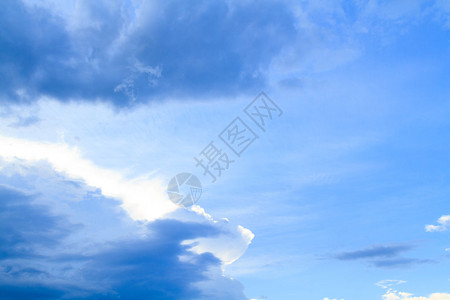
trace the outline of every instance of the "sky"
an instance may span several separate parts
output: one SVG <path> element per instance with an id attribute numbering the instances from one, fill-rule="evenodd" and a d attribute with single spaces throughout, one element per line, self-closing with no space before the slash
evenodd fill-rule
<path id="1" fill-rule="evenodd" d="M 162 1 L 4 0 L 0 2 L 0 299 L 17 299 L 342 300 L 450 300 L 450 292 L 450 58 L 450 2 L 445 0 L 338 0 L 296 1 L 174 0 Z M 173 195 L 190 196 L 181 206 Z M 181 185 L 175 195 L 173 181 Z"/>

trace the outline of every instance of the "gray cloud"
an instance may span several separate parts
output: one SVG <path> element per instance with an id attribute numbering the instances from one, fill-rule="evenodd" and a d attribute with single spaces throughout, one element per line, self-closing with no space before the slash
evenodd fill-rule
<path id="1" fill-rule="evenodd" d="M 427 259 L 402 258 L 397 258 L 395 259 L 383 260 L 379 260 L 373 261 L 373 266 L 377 267 L 386 268 L 395 268 L 408 267 L 417 264 L 422 264 L 435 263 L 435 261 Z"/>
<path id="2" fill-rule="evenodd" d="M 340 253 L 334 256 L 335 259 L 346 261 L 350 261 L 361 260 L 367 262 L 372 266 L 378 268 L 398 268 L 409 267 L 417 264 L 434 263 L 435 261 L 427 259 L 405 258 L 400 256 L 405 252 L 412 250 L 416 246 L 409 244 L 399 244 L 395 245 L 379 245 L 353 251 Z"/>
<path id="3" fill-rule="evenodd" d="M 139 225 L 141 234 L 134 234 L 109 240 L 89 238 L 91 229 L 88 224 L 75 224 L 69 220 L 69 216 L 58 214 L 48 206 L 36 203 L 36 195 L 30 195 L 1 185 L 0 190 L 0 299 L 80 299 L 202 299 L 209 295 L 215 299 L 221 299 L 226 296 L 231 300 L 243 300 L 247 299 L 243 292 L 243 286 L 238 282 L 221 275 L 221 261 L 210 253 L 197 254 L 188 250 L 190 246 L 181 244 L 185 240 L 189 240 L 201 237 L 211 237 L 220 234 L 220 229 L 208 223 L 188 222 L 167 219 Z M 98 196 L 84 201 L 102 220 L 117 217 L 118 203 Z M 121 221 L 117 220 L 115 225 L 120 232 Z M 211 286 L 218 287 L 211 296 Z M 74 207 L 82 208 L 81 203 Z"/>
<path id="4" fill-rule="evenodd" d="M 413 248 L 411 245 L 387 245 L 385 246 L 375 246 L 368 248 L 363 249 L 349 252 L 344 252 L 337 255 L 336 254 L 336 258 L 340 260 L 352 260 L 369 258 L 386 257 L 393 257 L 398 255 L 403 252 L 410 250 Z"/>
<path id="5" fill-rule="evenodd" d="M 172 95 L 181 97 L 232 94 L 248 91 L 254 94 L 265 86 L 265 77 L 261 72 L 273 58 L 296 34 L 293 14 L 285 4 L 268 1 L 261 2 L 197 1 L 189 2 L 173 0 L 161 2 L 145 2 L 137 8 L 127 1 L 77 1 L 76 7 L 68 9 L 69 14 L 58 14 L 48 6 L 26 5 L 19 1 L 3 1 L 0 5 L 0 71 L 4 76 L 0 83 L 1 101 L 29 102 L 44 94 L 61 100 L 76 99 L 110 101 L 118 106 L 128 105 L 136 101 L 146 101 Z"/>

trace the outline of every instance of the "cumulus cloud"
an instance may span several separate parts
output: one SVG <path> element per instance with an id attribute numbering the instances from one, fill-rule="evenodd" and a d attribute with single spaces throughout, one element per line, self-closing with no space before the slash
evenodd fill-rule
<path id="1" fill-rule="evenodd" d="M 70 187 L 75 183 L 88 185 L 90 197 L 105 197 L 117 199 L 124 210 L 132 219 L 140 221 L 150 221 L 162 218 L 174 218 L 182 221 L 214 223 L 221 233 L 209 238 L 200 237 L 183 242 L 191 246 L 191 250 L 199 254 L 208 252 L 212 253 L 224 263 L 229 264 L 236 260 L 245 252 L 254 236 L 250 230 L 226 220 L 215 220 L 199 206 L 192 206 L 189 212 L 178 208 L 168 199 L 166 192 L 167 179 L 164 173 L 179 171 L 177 166 L 185 160 L 185 150 L 179 139 L 173 138 L 174 134 L 184 135 L 189 138 L 191 131 L 187 126 L 180 132 L 175 132 L 172 118 L 180 119 L 178 110 L 186 108 L 185 103 L 178 108 L 169 103 L 161 106 L 143 106 L 130 112 L 118 112 L 103 104 L 74 103 L 68 104 L 44 99 L 32 108 L 24 109 L 20 106 L 7 110 L 4 118 L 0 120 L 4 134 L 0 134 L 0 170 L 9 174 L 12 178 L 18 174 L 32 174 L 39 180 L 53 172 L 52 179 L 53 183 L 46 186 L 56 200 L 62 192 L 68 197 L 77 198 L 79 190 Z M 30 127 L 22 128 L 7 126 L 25 111 L 24 115 L 33 114 L 42 121 Z M 63 186 L 59 182 L 60 177 L 71 183 Z M 17 188 L 23 188 L 27 181 L 17 182 Z M 95 217 L 87 210 L 83 210 L 83 214 Z M 171 113 L 168 118 L 165 109 Z M 21 136 L 14 138 L 7 136 Z M 175 153 L 168 153 L 167 149 Z"/>
<path id="2" fill-rule="evenodd" d="M 387 293 L 382 296 L 383 300 L 450 300 L 450 294 L 446 293 L 434 293 L 428 296 L 429 297 L 418 296 L 414 296 L 413 294 L 402 292 L 390 290 Z"/>
<path id="3" fill-rule="evenodd" d="M 5 161 L 2 165 L 24 165 L 28 168 L 41 168 L 40 175 L 44 174 L 42 167 L 37 163 L 44 161 L 49 163 L 49 169 L 53 170 L 64 177 L 73 180 L 78 180 L 91 187 L 98 188 L 101 195 L 119 200 L 123 209 L 135 220 L 150 221 L 171 216 L 181 220 L 200 222 L 207 221 L 215 224 L 221 233 L 214 237 L 190 239 L 185 239 L 184 244 L 191 245 L 191 251 L 199 254 L 206 253 L 212 253 L 224 263 L 229 264 L 235 261 L 245 252 L 254 236 L 251 231 L 241 226 L 232 225 L 226 220 L 216 221 L 199 206 L 195 206 L 190 209 L 194 214 L 183 211 L 175 213 L 176 207 L 167 197 L 162 181 L 157 179 L 136 179 L 128 180 L 123 177 L 120 172 L 98 167 L 90 161 L 82 158 L 78 150 L 63 144 L 55 144 L 0 137 L 0 155 Z"/>
<path id="4" fill-rule="evenodd" d="M 0 157 L 11 163 L 15 161 L 21 161 L 25 163 L 35 163 L 41 161 L 46 161 L 57 171 L 72 179 L 81 179 L 87 184 L 101 189 L 102 194 L 108 197 L 116 198 L 123 201 L 123 207 L 134 219 L 151 221 L 161 217 L 175 210 L 176 206 L 167 198 L 163 181 L 157 178 L 151 179 L 134 179 L 128 180 L 122 176 L 120 172 L 99 167 L 90 161 L 81 156 L 79 149 L 63 144 L 55 144 L 43 142 L 36 142 L 14 138 L 4 137 L 0 136 Z"/>
<path id="5" fill-rule="evenodd" d="M 5 298 L 95 298 L 104 297 L 108 298 L 149 295 L 156 299 L 166 299 L 172 297 L 179 299 L 245 299 L 242 283 L 223 275 L 223 266 L 236 260 L 244 253 L 253 238 L 253 234 L 249 230 L 225 220 L 216 221 L 200 207 L 195 206 L 190 210 L 178 210 L 167 198 L 163 181 L 156 176 L 126 176 L 123 168 L 108 168 L 104 161 L 102 167 L 84 156 L 82 148 L 62 142 L 38 141 L 48 134 L 44 122 L 56 122 L 55 117 L 67 114 L 54 111 L 42 117 L 44 123 L 30 128 L 5 127 L 8 134 L 28 137 L 26 131 L 31 130 L 33 138 L 0 137 L 0 182 L 8 185 L 1 196 L 2 212 L 0 216 L 1 228 L 6 230 L 2 234 L 0 264 L 4 277 L 0 281 L 0 295 Z M 104 110 L 92 111 L 97 117 L 95 124 L 111 117 L 99 114 Z M 77 117 L 60 128 L 86 123 Z M 80 118 L 90 118 L 84 114 L 79 114 Z M 92 124 L 87 128 L 99 128 Z M 144 270 L 144 266 L 154 271 Z M 52 134 L 55 128 L 50 125 Z"/>
<path id="6" fill-rule="evenodd" d="M 246 299 L 241 282 L 224 275 L 223 267 L 239 258 L 245 252 L 253 237 L 251 231 L 227 220 L 216 220 L 197 205 L 188 210 L 178 209 L 167 199 L 164 182 L 155 175 L 141 176 L 148 166 L 141 167 L 129 177 L 123 167 L 129 165 L 128 159 L 115 168 L 108 167 L 111 161 L 117 161 L 117 149 L 111 149 L 111 157 L 99 164 L 82 154 L 92 149 L 92 143 L 75 146 L 63 142 L 49 142 L 57 129 L 67 129 L 66 136 L 80 135 L 82 139 L 88 139 L 92 136 L 101 141 L 104 148 L 94 150 L 101 153 L 106 149 L 110 149 L 108 139 L 98 137 L 92 128 L 106 129 L 96 124 L 122 116 L 105 114 L 103 105 L 98 109 L 86 108 L 73 119 L 64 117 L 69 115 L 67 111 L 55 110 L 51 105 L 39 111 L 43 122 L 29 128 L 1 127 L 10 135 L 16 135 L 22 138 L 14 138 L 0 135 L 0 183 L 5 184 L 0 195 L 0 226 L 1 230 L 0 253 L 0 272 L 4 275 L 0 280 L 0 298 L 58 299 L 63 298 L 141 298 L 150 297 L 154 299 Z M 89 131 L 76 133 L 70 129 L 81 124 Z M 130 134 L 125 133 L 125 147 L 130 143 Z M 73 112 L 79 106 L 65 107 Z M 9 124 L 10 113 L 2 124 Z M 114 136 L 109 136 L 113 141 L 122 140 Z M 89 114 L 95 114 L 97 118 L 93 121 Z M 124 118 L 136 119 L 134 114 Z M 60 116 L 66 123 L 57 122 Z M 146 140 L 138 139 L 143 144 L 148 144 Z M 91 120 L 89 124 L 79 118 Z M 136 127 L 129 124 L 134 133 Z M 149 115 L 141 112 L 143 118 Z M 102 154 L 94 157 L 106 157 Z"/>
<path id="7" fill-rule="evenodd" d="M 406 281 L 400 280 L 383 280 L 378 282 L 377 281 L 376 285 L 382 288 L 387 289 L 393 286 L 395 286 L 401 284 L 406 283 Z"/>
<path id="8" fill-rule="evenodd" d="M 442 215 L 437 221 L 438 225 L 427 225 L 425 226 L 425 230 L 428 232 L 439 232 L 446 231 L 450 225 L 450 215 Z"/>
<path id="9" fill-rule="evenodd" d="M 195 222 L 167 219 L 144 223 L 133 222 L 116 208 L 117 202 L 101 197 L 80 199 L 76 202 L 65 198 L 63 194 L 57 203 L 61 206 L 67 206 L 64 214 L 58 213 L 58 209 L 44 203 L 55 203 L 47 199 L 48 195 L 25 192 L 6 186 L 0 186 L 0 295 L 2 299 L 32 298 L 58 299 L 62 298 L 73 299 L 85 298 L 90 299 L 140 299 L 144 298 L 159 299 L 230 299 L 242 300 L 248 299 L 243 292 L 243 286 L 237 281 L 223 275 L 221 269 L 222 261 L 209 252 L 198 254 L 182 241 L 216 236 L 222 233 L 222 228 L 215 226 L 214 222 Z M 97 210 L 94 215 L 105 224 L 84 222 L 82 206 Z M 111 236 L 94 235 L 96 226 L 109 226 Z M 104 205 L 97 205 L 99 201 L 103 201 Z M 124 228 L 131 222 L 130 228 Z"/>
<path id="10" fill-rule="evenodd" d="M 340 260 L 353 260 L 366 258 L 383 257 L 392 257 L 396 256 L 402 252 L 412 249 L 412 245 L 387 245 L 385 246 L 375 246 L 365 249 L 348 252 L 344 252 L 337 255 L 336 254 L 336 258 Z"/>
<path id="11" fill-rule="evenodd" d="M 413 294 L 395 290 L 393 287 L 401 284 L 406 283 L 406 281 L 400 280 L 382 280 L 375 284 L 387 290 L 385 294 L 382 297 L 383 300 L 450 300 L 450 294 L 446 293 L 434 293 L 427 297 L 420 296 L 414 296 Z"/>
<path id="12" fill-rule="evenodd" d="M 397 258 L 395 259 L 383 260 L 379 260 L 373 261 L 373 266 L 377 267 L 386 268 L 393 268 L 408 267 L 412 265 L 418 264 L 422 264 L 435 263 L 436 261 L 429 259 L 425 259 L 405 258 Z"/>
<path id="13" fill-rule="evenodd" d="M 384 39 L 408 21 L 418 22 L 426 15 L 431 13 L 448 24 L 448 6 L 439 1 L 424 11 L 422 1 L 386 3 L 379 1 L 348 3 L 271 1 L 258 2 L 244 1 L 197 1 L 190 3 L 178 0 L 162 1 L 67 1 L 59 3 L 51 0 L 39 1 L 4 1 L 1 5 L 0 24 L 6 34 L 0 35 L 1 72 L 7 75 L 0 84 L 1 96 L 8 101 L 29 102 L 42 95 L 51 96 L 63 101 L 70 99 L 97 100 L 109 101 L 121 107 L 142 101 L 156 100 L 169 95 L 184 96 L 229 95 L 262 89 L 270 80 L 277 80 L 284 86 L 302 86 L 301 73 L 326 71 L 354 60 L 361 55 L 360 39 L 362 34 L 375 34 Z"/>
<path id="14" fill-rule="evenodd" d="M 263 88 L 265 77 L 262 71 L 283 46 L 290 42 L 295 32 L 293 15 L 285 3 L 271 2 L 199 1 L 189 2 L 174 0 L 161 2 L 151 1 L 79 1 L 55 4 L 51 1 L 5 1 L 1 3 L 0 24 L 6 34 L 0 34 L 1 60 L 0 70 L 7 75 L 0 84 L 1 94 L 6 100 L 28 102 L 40 95 L 51 96 L 63 101 L 68 99 L 103 100 L 122 106 L 137 101 L 146 101 L 162 95 L 175 94 L 179 96 L 194 95 L 229 94 Z"/>

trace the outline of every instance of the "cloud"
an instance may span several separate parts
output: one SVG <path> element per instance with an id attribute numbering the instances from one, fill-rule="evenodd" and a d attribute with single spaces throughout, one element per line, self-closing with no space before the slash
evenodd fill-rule
<path id="1" fill-rule="evenodd" d="M 386 294 L 382 296 L 383 300 L 450 300 L 450 294 L 444 293 L 434 293 L 427 297 L 418 296 L 414 296 L 413 294 L 402 292 L 397 291 L 389 290 Z"/>
<path id="2" fill-rule="evenodd" d="M 375 246 L 368 248 L 351 252 L 347 252 L 341 253 L 335 256 L 338 260 L 353 260 L 371 258 L 384 257 L 392 257 L 396 256 L 401 253 L 409 250 L 413 248 L 411 245 L 394 245 L 392 246 Z"/>
<path id="3" fill-rule="evenodd" d="M 387 289 L 386 293 L 382 296 L 383 300 L 450 300 L 450 294 L 444 293 L 434 293 L 427 297 L 416 297 L 409 293 L 398 291 L 391 287 L 402 284 L 407 282 L 406 281 L 400 280 L 383 280 L 375 284 L 378 286 L 382 287 L 383 289 Z"/>
<path id="4" fill-rule="evenodd" d="M 186 245 L 182 241 L 217 236 L 223 230 L 212 222 L 193 222 L 171 219 L 159 220 L 148 223 L 133 223 L 133 229 L 123 236 L 123 222 L 117 217 L 121 215 L 114 209 L 116 202 L 106 199 L 107 206 L 97 206 L 95 213 L 100 220 L 108 216 L 116 221 L 109 224 L 111 230 L 117 233 L 115 237 L 92 237 L 92 224 L 81 222 L 80 204 L 91 206 L 100 199 L 87 199 L 74 203 L 60 198 L 59 205 L 68 205 L 72 208 L 67 210 L 65 215 L 59 214 L 51 207 L 38 202 L 47 200 L 45 195 L 29 194 L 4 186 L 0 186 L 0 226 L 1 230 L 0 263 L 0 298 L 5 299 L 77 299 L 81 298 L 92 299 L 140 299 L 144 298 L 159 299 L 222 299 L 241 300 L 248 299 L 243 292 L 243 286 L 235 280 L 223 276 L 221 269 L 222 262 L 212 254 L 207 252 L 200 254 L 190 250 L 191 245 Z"/>
<path id="5" fill-rule="evenodd" d="M 199 253 L 211 252 L 223 262 L 228 264 L 236 260 L 245 252 L 254 236 L 251 231 L 236 224 L 222 220 L 216 221 L 201 208 L 196 206 L 192 207 L 190 211 L 179 209 L 167 198 L 165 173 L 174 174 L 186 159 L 182 141 L 172 136 L 177 134 L 186 136 L 192 145 L 192 130 L 185 125 L 182 133 L 179 128 L 173 128 L 174 122 L 171 118 L 179 120 L 179 113 L 173 113 L 187 107 L 182 103 L 181 108 L 175 107 L 170 103 L 161 107 L 156 105 L 142 106 L 129 112 L 118 113 L 105 104 L 73 103 L 69 104 L 42 100 L 31 109 L 43 121 L 30 128 L 12 128 L 7 126 L 15 116 L 16 112 L 11 107 L 5 119 L 0 121 L 5 127 L 5 136 L 20 136 L 20 138 L 12 138 L 0 135 L 0 180 L 21 189 L 29 185 L 40 192 L 44 189 L 46 195 L 51 194 L 53 199 L 58 199 L 61 195 L 74 200 L 85 197 L 75 185 L 79 184 L 87 186 L 85 193 L 97 203 L 99 197 L 114 198 L 132 219 L 142 221 L 149 221 L 161 218 L 173 218 L 183 221 L 214 223 L 221 231 L 219 235 L 207 238 L 201 237 L 184 242 L 192 246 L 191 250 Z M 100 217 L 85 207 L 78 208 L 83 214 L 95 220 Z M 27 180 L 11 180 L 18 174 L 28 174 Z M 104 228 L 95 227 L 94 232 L 104 232 Z M 171 119 L 165 114 L 163 110 L 170 110 Z M 93 222 L 84 217 L 82 223 Z M 27 111 L 18 106 L 17 111 Z M 60 208 L 58 203 L 48 203 Z M 149 124 L 148 119 L 155 120 Z"/>
<path id="6" fill-rule="evenodd" d="M 395 258 L 397 259 L 381 260 L 376 260 L 372 262 L 374 267 L 395 268 L 404 267 L 408 267 L 414 264 L 425 264 L 432 263 L 436 262 L 434 260 L 424 259 L 404 258 Z"/>
<path id="7" fill-rule="evenodd" d="M 406 283 L 406 281 L 400 280 L 383 280 L 378 282 L 377 281 L 376 285 L 382 288 L 386 289 L 391 287 L 394 286 L 401 284 Z"/>
<path id="8" fill-rule="evenodd" d="M 23 118 L 19 116 L 17 121 L 14 123 L 10 125 L 10 126 L 18 128 L 19 127 L 25 127 L 33 125 L 39 122 L 41 120 L 35 116 L 31 116 L 24 118 Z"/>
<path id="9" fill-rule="evenodd" d="M 344 261 L 365 260 L 369 262 L 373 267 L 382 268 L 397 268 L 408 267 L 412 265 L 417 264 L 433 263 L 435 261 L 427 259 L 423 259 L 407 258 L 399 257 L 402 253 L 410 250 L 414 248 L 414 245 L 405 244 L 403 245 L 388 245 L 374 246 L 367 248 L 359 250 L 348 252 L 340 253 L 334 256 L 336 259 Z"/>
<path id="10" fill-rule="evenodd" d="M 431 14 L 448 22 L 448 5 L 438 0 L 435 5 L 425 5 L 423 1 L 385 3 L 379 0 L 357 3 L 331 3 L 322 1 L 299 3 L 288 1 L 266 1 L 259 3 L 248 1 L 197 1 L 190 3 L 178 0 L 162 1 L 91 1 L 81 0 L 67 2 L 18 0 L 3 2 L 0 14 L 0 25 L 4 30 L 0 38 L 0 72 L 7 75 L 0 84 L 1 97 L 7 101 L 30 102 L 42 96 L 49 96 L 64 101 L 71 99 L 90 101 L 108 101 L 120 106 L 160 99 L 168 96 L 181 97 L 223 96 L 249 92 L 253 94 L 267 86 L 273 79 L 283 85 L 298 86 L 300 73 L 328 71 L 358 58 L 363 50 L 360 37 L 370 34 L 386 40 L 387 36 L 394 36 L 408 24 L 414 24 Z"/>
<path id="11" fill-rule="evenodd" d="M 428 232 L 439 232 L 446 231 L 450 225 L 450 215 L 442 215 L 437 221 L 437 223 L 440 225 L 427 225 L 425 226 L 425 230 Z"/>
<path id="12" fill-rule="evenodd" d="M 149 224 L 148 228 L 151 233 L 151 238 L 120 240 L 107 245 L 106 249 L 88 258 L 82 269 L 82 276 L 88 281 L 99 282 L 103 281 L 109 289 L 120 295 L 132 295 L 136 298 L 149 298 L 162 299 L 173 298 L 177 299 L 197 297 L 201 294 L 192 287 L 193 283 L 208 279 L 204 274 L 209 267 L 220 266 L 220 261 L 209 253 L 198 255 L 189 253 L 187 246 L 180 245 L 182 240 L 200 236 L 207 236 L 219 233 L 214 227 L 193 223 L 185 223 L 173 220 L 160 220 Z M 182 262 L 178 257 L 182 255 L 185 257 Z"/>
<path id="13" fill-rule="evenodd" d="M 442 0 L 436 0 L 433 7 L 436 13 L 436 16 L 438 20 L 444 23 L 446 28 L 450 30 L 450 5 L 448 1 Z"/>
<path id="14" fill-rule="evenodd" d="M 5 199 L 1 199 L 0 228 L 5 228 L 1 243 L 0 270 L 5 276 L 0 279 L 0 295 L 4 298 L 95 298 L 104 297 L 108 298 L 125 297 L 129 294 L 138 295 L 151 295 L 156 299 L 167 299 L 168 295 L 181 299 L 246 299 L 241 282 L 223 275 L 223 264 L 233 262 L 245 252 L 253 237 L 249 230 L 226 221 L 216 221 L 201 208 L 196 206 L 189 210 L 170 210 L 161 214 L 156 201 L 148 212 L 145 203 L 139 203 L 142 218 L 125 208 L 126 198 L 139 195 L 138 199 L 153 202 L 149 192 L 153 182 L 147 178 L 127 179 L 122 172 L 100 167 L 82 157 L 79 149 L 63 143 L 38 142 L 22 139 L 0 137 L 0 182 L 16 188 L 4 187 Z M 140 265 L 151 264 L 154 271 L 149 278 Z M 135 194 L 141 183 L 147 192 Z M 157 268 L 169 267 L 171 262 L 174 267 L 166 272 Z M 166 197 L 162 184 L 160 197 Z M 167 255 L 167 260 L 160 256 L 160 251 Z M 167 265 L 157 265 L 161 260 Z M 18 238 L 15 243 L 10 236 Z M 185 279 L 177 277 L 179 272 Z M 112 261 L 102 259 L 108 256 Z M 108 269 L 107 273 L 99 272 Z"/>
<path id="15" fill-rule="evenodd" d="M 120 172 L 98 167 L 88 160 L 82 158 L 77 148 L 71 148 L 64 144 L 55 144 L 0 137 L 0 157 L 7 161 L 0 166 L 14 166 L 6 171 L 13 173 L 28 172 L 36 168 L 35 174 L 43 180 L 47 172 L 56 172 L 50 179 L 52 183 L 51 189 L 58 189 L 58 179 L 54 176 L 61 176 L 66 179 L 77 180 L 93 189 L 97 188 L 99 196 L 117 199 L 121 202 L 121 206 L 133 220 L 151 221 L 165 217 L 171 217 L 182 221 L 207 222 L 214 223 L 216 228 L 220 229 L 220 234 L 214 237 L 189 239 L 184 240 L 185 245 L 190 245 L 191 251 L 200 254 L 208 252 L 212 253 L 224 263 L 229 264 L 235 261 L 246 251 L 254 236 L 251 231 L 241 226 L 236 226 L 225 220 L 216 221 L 199 206 L 193 206 L 190 211 L 180 210 L 176 211 L 177 207 L 168 199 L 162 181 L 157 179 L 125 179 Z M 66 192 L 68 187 L 59 187 Z M 50 163 L 42 165 L 42 161 Z M 78 193 L 72 189 L 71 193 Z"/>
<path id="16" fill-rule="evenodd" d="M 63 216 L 52 216 L 48 207 L 40 205 L 35 205 L 31 206 L 30 203 L 33 197 L 23 194 L 18 191 L 0 186 L 0 221 L 1 225 L 0 230 L 0 259 L 27 258 L 32 258 L 37 256 L 38 254 L 32 251 L 37 247 L 52 247 L 68 235 L 78 227 L 74 224 L 70 224 Z"/>
<path id="17" fill-rule="evenodd" d="M 0 39 L 1 73 L 7 75 L 0 84 L 1 96 L 8 101 L 30 102 L 42 95 L 54 97 L 62 101 L 70 99 L 98 100 L 109 101 L 120 106 L 168 95 L 187 96 L 235 94 L 262 88 L 265 83 L 265 76 L 262 72 L 283 46 L 289 43 L 295 34 L 294 17 L 287 4 L 275 2 L 196 1 L 191 3 L 175 0 L 161 2 L 115 1 L 79 1 L 56 4 L 51 1 L 4 1 L 0 14 L 0 25 L 3 29 Z"/>
<path id="18" fill-rule="evenodd" d="M 185 243 L 192 246 L 191 250 L 197 253 L 203 253 L 210 252 L 215 254 L 226 265 L 231 264 L 244 254 L 255 235 L 249 230 L 239 225 L 238 224 L 237 230 L 230 230 L 229 220 L 223 219 L 219 221 L 213 221 L 217 227 L 221 229 L 222 234 L 212 238 L 199 238 L 192 240 L 185 241 Z M 213 220 L 211 216 L 206 213 L 200 206 L 194 206 L 191 208 L 200 215 L 208 217 L 211 220 Z M 233 243 L 233 247 L 227 247 L 227 245 L 231 245 Z"/>

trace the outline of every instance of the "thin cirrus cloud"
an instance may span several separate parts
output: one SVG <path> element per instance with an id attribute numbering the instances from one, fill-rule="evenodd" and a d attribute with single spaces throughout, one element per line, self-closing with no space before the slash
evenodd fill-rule
<path id="1" fill-rule="evenodd" d="M 383 300 L 450 300 L 450 294 L 446 293 L 434 293 L 428 296 L 429 297 L 418 296 L 414 296 L 414 295 L 410 293 L 392 290 L 388 290 L 382 297 Z"/>
<path id="2" fill-rule="evenodd" d="M 388 280 L 383 280 L 376 283 L 376 285 L 384 289 L 387 289 L 397 285 L 399 285 L 407 282 L 402 280 L 398 280 L 386 279 Z"/>
<path id="3" fill-rule="evenodd" d="M 433 260 L 425 259 L 406 258 L 400 257 L 401 254 L 410 250 L 414 248 L 414 245 L 405 244 L 403 245 L 388 245 L 374 246 L 367 248 L 359 250 L 347 252 L 343 252 L 336 255 L 334 257 L 339 260 L 344 261 L 352 261 L 359 260 L 368 261 L 371 266 L 378 268 L 395 268 L 408 267 L 415 264 L 433 263 Z"/>

